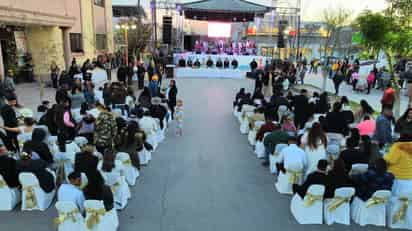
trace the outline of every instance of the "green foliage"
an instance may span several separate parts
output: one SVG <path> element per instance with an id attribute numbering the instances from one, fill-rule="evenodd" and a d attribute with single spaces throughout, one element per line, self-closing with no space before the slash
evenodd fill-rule
<path id="1" fill-rule="evenodd" d="M 322 14 L 322 20 L 325 25 L 326 36 L 325 38 L 323 50 L 324 50 L 324 56 L 333 55 L 334 49 L 339 42 L 341 35 L 341 28 L 349 24 L 349 20 L 351 15 L 351 11 L 344 8 L 339 8 L 337 9 L 325 9 Z M 332 49 L 327 49 L 331 46 L 332 44 Z M 328 54 L 328 50 L 330 50 L 330 54 Z"/>

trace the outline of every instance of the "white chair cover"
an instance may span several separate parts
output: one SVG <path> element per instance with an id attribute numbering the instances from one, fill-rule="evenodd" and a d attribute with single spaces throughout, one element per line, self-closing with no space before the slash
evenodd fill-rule
<path id="1" fill-rule="evenodd" d="M 264 124 L 264 121 L 255 121 L 254 126 L 254 128 L 253 129 L 249 131 L 248 136 L 248 140 L 250 145 L 254 146 L 256 143 L 256 137 L 257 133 L 262 125 Z"/>
<path id="2" fill-rule="evenodd" d="M 412 180 L 407 180 L 395 179 L 392 186 L 391 195 L 393 197 L 398 197 L 402 195 L 405 195 L 411 192 L 412 190 Z"/>
<path id="3" fill-rule="evenodd" d="M 87 138 L 86 138 L 82 136 L 77 136 L 76 138 L 75 136 L 74 142 L 78 145 L 76 146 L 81 147 L 87 144 L 88 144 L 88 142 Z"/>
<path id="4" fill-rule="evenodd" d="M 322 224 L 323 212 L 323 199 L 325 188 L 323 185 L 311 185 L 308 189 L 307 193 L 303 199 L 297 194 L 294 195 L 291 201 L 290 209 L 292 214 L 295 218 L 299 224 Z"/>
<path id="5" fill-rule="evenodd" d="M 56 153 L 58 151 L 57 140 L 57 136 L 49 136 L 47 140 L 47 143 L 50 150 L 52 154 Z"/>
<path id="6" fill-rule="evenodd" d="M 58 226 L 58 231 L 85 231 L 86 229 L 84 219 L 80 212 L 78 207 L 71 201 L 58 201 L 55 206 L 58 212 L 58 217 L 56 218 L 54 223 Z"/>
<path id="7" fill-rule="evenodd" d="M 304 175 L 303 169 L 300 170 L 298 169 L 294 170 L 286 170 L 286 173 L 280 172 L 278 176 L 277 181 L 275 184 L 275 186 L 278 192 L 282 194 L 293 194 L 292 185 L 295 184 L 301 185 L 303 182 L 303 173 Z"/>
<path id="8" fill-rule="evenodd" d="M 368 164 L 353 164 L 350 172 L 350 175 L 361 174 L 367 172 L 368 168 Z"/>
<path id="9" fill-rule="evenodd" d="M 113 194 L 116 209 L 124 209 L 126 206 L 128 201 L 131 197 L 131 195 L 129 187 L 126 181 L 124 176 L 121 176 L 119 172 L 116 171 L 108 172 L 101 171 L 101 172 L 106 184 L 111 187 Z"/>
<path id="10" fill-rule="evenodd" d="M 151 159 L 151 152 L 147 150 L 144 148 L 139 152 L 138 153 L 141 166 L 142 165 L 147 165 Z"/>
<path id="11" fill-rule="evenodd" d="M 13 210 L 16 205 L 21 202 L 21 193 L 19 189 L 17 188 L 12 188 L 8 187 L 8 186 L 2 175 L 0 173 L 0 211 L 9 211 Z"/>
<path id="12" fill-rule="evenodd" d="M 331 225 L 334 223 L 349 225 L 350 223 L 350 201 L 355 192 L 355 189 L 351 187 L 343 187 L 335 190 L 334 194 L 334 198 L 330 199 L 325 199 L 324 204 L 324 219 L 326 224 Z"/>
<path id="13" fill-rule="evenodd" d="M 255 153 L 259 159 L 265 157 L 265 149 L 263 141 L 266 136 L 270 134 L 269 132 L 268 132 L 264 134 L 264 139 L 263 137 L 262 141 L 257 141 L 255 147 Z"/>
<path id="14" fill-rule="evenodd" d="M 45 211 L 50 205 L 53 199 L 55 194 L 55 190 L 49 193 L 44 192 L 40 187 L 39 182 L 37 178 L 34 174 L 30 173 L 22 172 L 24 173 L 20 173 L 19 178 L 20 183 L 22 186 L 22 205 L 21 210 L 38 210 Z"/>
<path id="15" fill-rule="evenodd" d="M 109 211 L 105 211 L 104 204 L 103 206 L 103 201 L 93 200 L 85 200 L 84 205 L 86 211 L 86 215 L 85 222 L 87 231 L 117 231 L 119 224 L 117 213 L 115 209 Z"/>
<path id="16" fill-rule="evenodd" d="M 72 172 L 74 171 L 74 157 L 70 156 L 72 155 L 66 152 L 56 152 L 53 157 L 56 165 L 57 173 L 60 174 L 60 171 L 64 171 L 64 173 L 66 181 L 68 181 L 68 175 Z"/>
<path id="17" fill-rule="evenodd" d="M 385 226 L 386 222 L 386 206 L 391 194 L 390 191 L 384 190 L 377 190 L 368 201 L 364 202 L 360 198 L 356 197 L 354 199 L 351 206 L 351 217 L 354 222 L 362 226 L 368 225 L 369 224 L 379 226 Z"/>
<path id="18" fill-rule="evenodd" d="M 277 146 L 276 144 L 275 150 L 273 154 L 274 155 L 269 155 L 269 164 L 270 173 L 273 174 L 277 172 L 276 163 L 278 162 L 278 158 L 280 153 L 283 149 L 284 148 L 288 146 L 287 144 L 278 144 Z"/>
<path id="19" fill-rule="evenodd" d="M 132 165 L 129 154 L 128 154 L 124 152 L 120 152 L 116 154 L 116 160 L 118 160 L 122 163 L 124 171 L 124 175 L 128 184 L 133 186 L 136 182 L 136 180 L 139 176 L 139 172 L 137 168 Z"/>
<path id="20" fill-rule="evenodd" d="M 409 206 L 412 202 L 412 193 L 404 193 L 399 195 L 399 197 L 395 197 L 391 199 L 389 208 L 388 217 L 388 224 L 390 228 L 399 229 L 405 229 L 412 230 L 412 208 Z"/>

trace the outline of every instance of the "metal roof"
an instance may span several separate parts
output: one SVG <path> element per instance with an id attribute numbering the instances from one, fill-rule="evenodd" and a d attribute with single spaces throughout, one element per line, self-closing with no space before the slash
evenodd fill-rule
<path id="1" fill-rule="evenodd" d="M 185 3 L 181 4 L 184 11 L 192 10 L 193 11 L 200 11 L 217 12 L 221 12 L 252 13 L 263 13 L 268 11 L 269 7 L 262 5 L 243 0 L 201 0 L 199 1 Z"/>

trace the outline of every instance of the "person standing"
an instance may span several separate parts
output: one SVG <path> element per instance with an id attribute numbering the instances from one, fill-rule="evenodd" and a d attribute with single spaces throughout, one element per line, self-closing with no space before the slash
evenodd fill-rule
<path id="1" fill-rule="evenodd" d="M 50 68 L 51 78 L 53 88 L 56 88 L 57 90 L 58 84 L 58 78 L 59 72 L 59 68 L 56 63 L 55 61 L 52 61 Z"/>
<path id="2" fill-rule="evenodd" d="M 375 80 L 375 73 L 372 69 L 372 72 L 371 70 L 367 78 L 367 83 L 368 87 L 367 90 L 367 94 L 370 94 L 370 91 L 374 84 Z"/>
<path id="3" fill-rule="evenodd" d="M 134 67 L 133 62 L 129 62 L 129 64 L 127 68 L 127 85 L 124 86 L 131 86 L 132 84 L 133 77 L 134 73 Z"/>
<path id="4" fill-rule="evenodd" d="M 381 100 L 382 108 L 385 106 L 389 106 L 389 107 L 393 108 L 393 107 L 395 100 L 396 96 L 395 95 L 395 90 L 393 89 L 391 84 L 389 83 L 387 86 L 387 88 L 385 90 Z"/>
<path id="5" fill-rule="evenodd" d="M 100 113 L 96 120 L 95 126 L 94 141 L 95 139 L 96 150 L 100 152 L 101 153 L 105 153 L 106 149 L 112 149 L 114 144 L 114 140 L 116 136 L 117 132 L 117 127 L 115 117 L 108 109 L 108 108 L 102 105 L 98 104 L 97 107 L 100 112 Z"/>
<path id="6" fill-rule="evenodd" d="M 106 59 L 104 65 L 107 75 L 108 81 L 111 81 L 112 67 L 111 59 L 110 56 L 106 55 Z"/>
<path id="7" fill-rule="evenodd" d="M 382 111 L 382 113 L 377 117 L 376 122 L 376 129 L 373 137 L 378 143 L 380 147 L 383 147 L 384 145 L 392 143 L 392 130 L 391 123 L 393 115 L 392 108 L 388 105 L 384 105 Z"/>
<path id="8" fill-rule="evenodd" d="M 1 110 L 1 114 L 4 124 L 5 127 L 18 127 L 18 122 L 16 114 L 15 109 L 17 102 L 16 97 L 13 95 L 9 95 L 11 96 L 7 96 L 7 104 L 2 107 Z M 6 131 L 8 143 L 10 144 L 10 147 L 7 147 L 7 149 L 15 152 L 19 152 L 19 146 L 17 138 L 18 132 L 10 131 Z"/>
<path id="9" fill-rule="evenodd" d="M 304 84 L 304 80 L 306 72 L 307 72 L 307 68 L 305 64 L 301 64 L 299 72 L 299 76 L 300 78 L 301 84 Z"/>
<path id="10" fill-rule="evenodd" d="M 121 64 L 121 65 L 118 69 L 117 74 L 117 78 L 119 82 L 123 82 L 126 85 L 127 68 L 124 64 Z"/>
<path id="11" fill-rule="evenodd" d="M 336 74 L 333 79 L 335 90 L 335 95 L 338 95 L 339 93 L 339 89 L 340 85 L 343 81 L 345 77 L 343 73 L 339 70 Z"/>
<path id="12" fill-rule="evenodd" d="M 173 121 L 174 117 L 175 107 L 177 103 L 177 97 L 178 89 L 177 89 L 175 80 L 171 80 L 169 84 L 169 87 L 166 92 L 166 98 L 167 96 L 169 110 L 171 111 L 172 119 Z"/>
<path id="13" fill-rule="evenodd" d="M 140 63 L 139 61 L 138 65 L 138 69 L 137 73 L 138 77 L 138 87 L 139 89 L 143 89 L 144 87 L 144 81 L 145 69 L 141 61 Z"/>

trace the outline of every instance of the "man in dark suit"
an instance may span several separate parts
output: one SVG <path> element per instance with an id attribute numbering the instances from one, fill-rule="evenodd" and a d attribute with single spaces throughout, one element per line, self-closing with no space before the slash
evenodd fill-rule
<path id="1" fill-rule="evenodd" d="M 77 153 L 75 156 L 75 161 L 74 170 L 77 172 L 81 172 L 85 173 L 89 180 L 90 179 L 95 179 L 93 178 L 97 173 L 98 157 L 96 157 L 93 153 L 93 147 L 91 146 L 87 146 L 83 148 L 82 152 Z"/>
<path id="2" fill-rule="evenodd" d="M 17 172 L 16 169 L 16 160 L 8 156 L 8 153 L 6 147 L 1 144 L 0 145 L 0 174 L 9 187 L 16 187 L 19 185 Z"/>
<path id="3" fill-rule="evenodd" d="M 327 165 L 328 165 L 327 160 L 322 159 L 318 161 L 317 170 L 314 172 L 309 174 L 306 180 L 302 185 L 298 185 L 294 184 L 293 187 L 293 191 L 294 193 L 298 193 L 301 198 L 305 198 L 304 197 L 308 189 L 311 185 L 317 184 L 324 185 L 326 188 L 328 178 L 327 177 L 326 173 Z"/>
<path id="4" fill-rule="evenodd" d="M 292 105 L 294 109 L 294 119 L 295 125 L 298 129 L 302 129 L 304 126 L 308 119 L 308 114 L 307 112 L 309 105 L 307 94 L 307 90 L 306 89 L 302 89 L 299 95 L 298 95 L 293 98 Z"/>
<path id="5" fill-rule="evenodd" d="M 7 99 L 7 104 L 2 107 L 1 110 L 1 115 L 3 119 L 4 125 L 6 127 L 12 128 L 17 127 L 18 127 L 18 121 L 16 115 L 15 109 L 17 102 L 16 96 L 14 95 L 9 95 Z M 10 149 L 9 150 L 17 152 L 19 151 L 19 146 L 17 138 L 18 133 L 10 131 L 6 131 L 8 142 L 6 142 L 12 146 L 6 148 Z"/>

